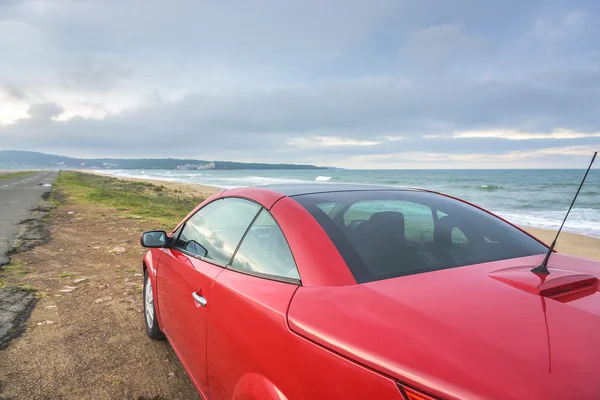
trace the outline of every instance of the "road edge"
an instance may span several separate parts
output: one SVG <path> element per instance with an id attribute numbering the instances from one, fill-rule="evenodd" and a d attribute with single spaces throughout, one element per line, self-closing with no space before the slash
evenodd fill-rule
<path id="1" fill-rule="evenodd" d="M 39 245 L 47 243 L 52 239 L 48 223 L 51 212 L 58 204 L 62 203 L 60 195 L 55 196 L 57 190 L 52 183 L 52 188 L 42 194 L 41 201 L 31 211 L 31 217 L 19 222 L 15 236 L 10 243 L 6 255 L 0 255 L 0 271 L 10 264 L 14 255 L 28 251 Z M 27 323 L 38 300 L 35 290 L 26 289 L 18 286 L 7 286 L 0 289 L 0 322 L 7 324 L 6 332 L 0 325 L 0 350 L 5 349 L 12 340 L 22 335 L 27 329 Z"/>

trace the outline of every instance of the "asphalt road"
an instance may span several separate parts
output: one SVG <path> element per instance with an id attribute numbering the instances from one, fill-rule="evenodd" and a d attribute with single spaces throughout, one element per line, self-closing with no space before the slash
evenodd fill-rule
<path id="1" fill-rule="evenodd" d="M 34 215 L 33 209 L 44 199 L 44 195 L 49 193 L 58 174 L 54 172 L 43 172 L 7 179 L 0 179 L 0 268 L 10 261 L 7 253 L 10 249 L 12 241 L 16 236 L 18 228 L 21 222 L 31 219 Z M 32 294 L 22 291 L 14 290 L 8 289 L 0 289 L 0 350 L 6 347 L 11 339 L 22 333 L 25 329 L 27 320 L 35 303 L 35 298 Z"/>
<path id="2" fill-rule="evenodd" d="M 42 200 L 45 193 L 49 193 L 52 187 L 50 186 L 41 186 L 44 184 L 53 184 L 58 174 L 56 171 L 45 171 L 30 175 L 17 177 L 8 179 L 0 179 L 0 266 L 8 262 L 8 258 L 6 254 L 9 250 L 11 242 L 17 230 L 18 225 L 23 221 L 32 217 L 33 213 L 32 209 Z"/>

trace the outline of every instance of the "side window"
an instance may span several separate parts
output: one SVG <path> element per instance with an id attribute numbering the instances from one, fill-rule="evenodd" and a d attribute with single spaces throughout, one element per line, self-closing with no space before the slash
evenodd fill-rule
<path id="1" fill-rule="evenodd" d="M 451 231 L 451 242 L 454 244 L 464 244 L 468 243 L 468 240 L 460 228 L 456 227 L 453 227 Z"/>
<path id="2" fill-rule="evenodd" d="M 318 204 L 317 207 L 319 207 L 325 214 L 330 215 L 331 211 L 332 211 L 336 204 L 337 203 L 332 202 L 330 203 Z"/>
<path id="3" fill-rule="evenodd" d="M 398 229 L 404 230 L 404 236 L 408 242 L 419 243 L 429 243 L 433 242 L 434 223 L 432 209 L 425 205 L 406 201 L 388 200 L 374 200 L 354 203 L 344 214 L 344 222 L 347 227 L 355 228 L 373 217 L 387 219 L 390 224 L 396 220 L 400 220 L 397 225 Z"/>
<path id="4" fill-rule="evenodd" d="M 263 209 L 248 231 L 241 244 L 231 264 L 231 268 L 243 272 L 264 274 L 279 277 L 296 279 L 300 278 L 292 255 L 286 240 L 279 227 L 269 212 Z"/>
<path id="5" fill-rule="evenodd" d="M 209 259 L 224 265 L 228 264 L 241 238 L 253 219 L 260 210 L 260 206 L 250 201 L 234 198 L 228 198 L 217 200 L 202 208 L 187 221 L 175 246 L 192 254 Z"/>

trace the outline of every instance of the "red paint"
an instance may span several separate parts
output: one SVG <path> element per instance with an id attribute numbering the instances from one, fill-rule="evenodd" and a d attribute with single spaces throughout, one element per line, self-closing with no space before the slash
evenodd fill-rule
<path id="1" fill-rule="evenodd" d="M 265 280 L 226 269 L 218 278 L 212 294 L 211 322 L 208 335 L 208 361 L 211 399 L 285 399 L 401 399 L 401 395 L 393 380 L 329 351 L 290 331 L 286 321 L 286 311 L 298 287 L 294 285 Z"/>
<path id="2" fill-rule="evenodd" d="M 490 274 L 491 277 L 532 294 L 553 298 L 560 297 L 573 292 L 591 289 L 595 291 L 598 286 L 598 278 L 589 274 L 580 273 L 554 268 L 550 270 L 551 274 L 535 274 L 530 271 L 536 265 L 527 265 L 514 268 L 501 269 Z"/>
<path id="3" fill-rule="evenodd" d="M 294 298 L 289 313 L 290 326 L 294 331 L 361 363 L 442 398 L 545 399 L 549 398 L 576 399 L 600 398 L 600 382 L 595 377 L 600 351 L 597 338 L 600 331 L 600 297 L 598 293 L 567 303 L 545 299 L 552 360 L 552 373 L 548 373 L 548 343 L 541 297 L 492 278 L 496 272 L 505 268 L 539 264 L 544 256 L 524 258 L 457 268 L 358 285 L 336 288 L 300 288 Z M 586 271 L 598 263 L 555 254 L 549 266 L 568 265 L 575 271 Z"/>
<path id="4" fill-rule="evenodd" d="M 286 197 L 279 200 L 271 210 L 272 214 L 278 222 L 289 244 L 297 265 L 303 286 L 339 286 L 356 284 L 356 281 L 350 272 L 343 259 L 325 232 L 313 217 L 299 204 L 290 198 Z"/>
<path id="5" fill-rule="evenodd" d="M 153 283 L 160 324 L 199 391 L 212 399 L 402 399 L 399 382 L 410 399 L 600 399 L 600 381 L 596 377 L 600 350 L 600 298 L 597 279 L 600 273 L 600 263 L 554 253 L 549 262 L 551 274 L 542 278 L 529 270 L 541 262 L 543 255 L 449 269 L 357 285 L 340 255 L 316 221 L 292 199 L 261 188 L 228 190 L 214 197 L 244 197 L 263 204 L 277 220 L 290 246 L 301 276 L 302 287 L 243 274 L 193 258 L 172 249 L 152 249 L 144 259 Z M 207 307 L 199 307 L 192 297 L 192 291 L 201 294 L 208 302 Z"/>
<path id="6" fill-rule="evenodd" d="M 236 188 L 227 190 L 225 197 L 239 197 L 249 199 L 257 202 L 267 209 L 271 209 L 276 202 L 280 199 L 284 197 L 283 195 L 275 192 L 263 189 L 256 187 L 247 187 L 243 188 Z"/>
<path id="7" fill-rule="evenodd" d="M 436 399 L 432 397 L 419 391 L 409 387 L 405 385 L 401 385 L 403 394 L 406 396 L 406 400 L 434 400 Z"/>
<path id="8" fill-rule="evenodd" d="M 156 280 L 156 301 L 159 306 L 161 329 L 169 339 L 198 389 L 204 393 L 208 392 L 208 384 L 206 363 L 207 343 L 206 333 L 208 326 L 209 313 L 207 308 L 199 306 L 192 296 L 194 292 L 209 298 L 216 278 L 223 270 L 222 268 L 186 255 L 174 249 L 166 249 L 161 257 Z"/>

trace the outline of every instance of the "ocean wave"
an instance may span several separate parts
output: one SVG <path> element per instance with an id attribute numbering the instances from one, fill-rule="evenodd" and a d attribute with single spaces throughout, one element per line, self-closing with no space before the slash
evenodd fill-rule
<path id="1" fill-rule="evenodd" d="M 143 179 L 146 180 L 160 180 L 172 182 L 181 182 L 181 179 L 175 176 L 166 176 L 154 173 L 147 173 L 144 171 L 134 172 L 130 172 L 115 170 L 92 170 L 96 173 L 119 178 Z"/>
<path id="2" fill-rule="evenodd" d="M 486 191 L 495 191 L 503 188 L 499 185 L 485 184 L 484 185 L 480 185 L 478 188 L 481 190 Z"/>
<path id="3" fill-rule="evenodd" d="M 517 225 L 537 228 L 557 230 L 565 217 L 567 209 L 563 210 L 554 210 L 550 211 L 530 210 L 523 212 L 512 210 L 497 211 L 496 214 Z M 565 224 L 563 230 L 595 237 L 600 237 L 600 209 L 584 208 L 574 208 L 571 212 Z"/>
<path id="4" fill-rule="evenodd" d="M 600 196 L 600 191 L 591 191 L 587 190 L 589 191 L 582 191 L 579 196 L 592 197 Z"/>
<path id="5" fill-rule="evenodd" d="M 98 172 L 111 176 L 137 179 L 162 180 L 171 182 L 175 182 L 213 186 L 228 189 L 247 186 L 256 186 L 278 184 L 310 183 L 312 181 L 289 178 L 270 177 L 260 176 L 237 176 L 233 177 L 225 176 L 217 176 L 216 174 L 204 173 L 183 173 L 167 171 L 154 171 L 100 170 Z"/>
<path id="6" fill-rule="evenodd" d="M 307 183 L 311 181 L 289 178 L 279 178 L 259 176 L 241 176 L 239 177 L 204 177 L 198 180 L 197 183 L 229 189 L 238 187 L 253 186 L 284 184 Z"/>
<path id="7" fill-rule="evenodd" d="M 330 176 L 317 176 L 315 179 L 315 181 L 320 182 L 325 182 L 330 180 L 333 178 Z"/>

